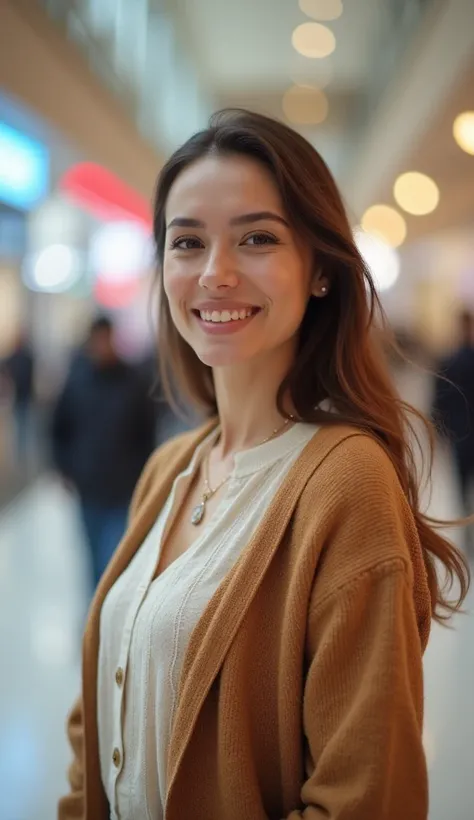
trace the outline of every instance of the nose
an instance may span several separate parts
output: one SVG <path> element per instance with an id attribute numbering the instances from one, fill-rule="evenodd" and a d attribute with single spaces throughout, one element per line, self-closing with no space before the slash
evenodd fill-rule
<path id="1" fill-rule="evenodd" d="M 232 264 L 231 256 L 223 249 L 216 248 L 210 252 L 205 261 L 204 266 L 199 278 L 199 285 L 204 288 L 210 290 L 215 290 L 222 287 L 231 288 L 235 288 L 238 283 L 238 276 Z"/>

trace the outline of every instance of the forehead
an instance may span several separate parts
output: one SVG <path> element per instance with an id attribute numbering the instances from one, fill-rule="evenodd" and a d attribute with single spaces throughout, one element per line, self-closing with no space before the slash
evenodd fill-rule
<path id="1" fill-rule="evenodd" d="M 210 156 L 198 160 L 181 172 L 172 186 L 166 203 L 166 217 L 167 221 L 176 216 L 196 215 L 195 211 L 242 212 L 242 208 L 251 206 L 253 210 L 272 210 L 284 215 L 284 209 L 280 194 L 270 171 L 257 161 L 251 158 L 239 156 L 214 157 Z"/>

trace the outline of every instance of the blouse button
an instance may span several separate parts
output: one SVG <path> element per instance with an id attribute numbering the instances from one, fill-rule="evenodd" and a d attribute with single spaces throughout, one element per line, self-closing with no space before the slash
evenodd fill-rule
<path id="1" fill-rule="evenodd" d="M 124 675 L 123 673 L 123 669 L 120 667 L 118 667 L 115 674 L 115 679 L 118 686 L 121 687 L 123 682 Z"/>
<path id="2" fill-rule="evenodd" d="M 121 755 L 119 750 L 116 746 L 113 751 L 112 758 L 113 763 L 117 769 L 120 765 L 121 761 Z"/>

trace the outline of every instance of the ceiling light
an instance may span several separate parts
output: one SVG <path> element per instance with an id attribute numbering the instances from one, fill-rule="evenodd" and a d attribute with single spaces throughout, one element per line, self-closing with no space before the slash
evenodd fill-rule
<path id="1" fill-rule="evenodd" d="M 294 85 L 284 95 L 282 105 L 283 111 L 290 122 L 300 124 L 313 125 L 321 123 L 326 119 L 328 112 L 328 101 L 326 96 L 320 89 L 310 86 Z"/>
<path id="2" fill-rule="evenodd" d="M 342 0 L 299 0 L 299 5 L 302 12 L 316 20 L 323 20 L 325 21 L 334 20 L 340 17 L 343 12 Z"/>
<path id="3" fill-rule="evenodd" d="M 388 245 L 376 236 L 370 234 L 359 228 L 354 233 L 354 238 L 359 251 L 372 276 L 376 289 L 380 292 L 389 290 L 395 283 L 399 277 L 400 267 L 400 259 L 397 251 Z"/>
<path id="4" fill-rule="evenodd" d="M 363 230 L 373 235 L 377 236 L 392 247 L 397 247 L 402 244 L 406 237 L 407 230 L 406 223 L 402 215 L 392 207 L 380 204 L 372 206 L 365 212 L 361 222 Z"/>
<path id="5" fill-rule="evenodd" d="M 405 211 L 413 215 L 425 215 L 430 213 L 435 210 L 439 202 L 439 189 L 433 179 L 426 175 L 416 172 L 410 172 L 400 175 L 394 184 L 394 195 L 397 202 Z"/>
<path id="6" fill-rule="evenodd" d="M 319 59 L 327 57 L 335 50 L 336 42 L 333 32 L 328 28 L 318 23 L 308 22 L 300 25 L 293 31 L 292 39 L 292 43 L 297 52 L 308 58 Z"/>
<path id="7" fill-rule="evenodd" d="M 474 155 L 474 111 L 466 111 L 457 116 L 453 125 L 453 135 L 458 145 L 466 152 L 471 155 Z"/>

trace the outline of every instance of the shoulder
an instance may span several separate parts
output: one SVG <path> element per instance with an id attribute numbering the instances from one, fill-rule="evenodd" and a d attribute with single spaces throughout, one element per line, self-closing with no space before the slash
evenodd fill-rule
<path id="1" fill-rule="evenodd" d="M 337 505 L 363 498 L 367 500 L 371 498 L 378 504 L 382 498 L 395 494 L 399 496 L 402 490 L 393 461 L 382 443 L 372 435 L 356 428 L 345 426 L 322 431 L 326 437 L 324 454 L 308 485 L 310 493 L 317 486 L 319 491 L 323 489 L 325 498 Z"/>
<path id="2" fill-rule="evenodd" d="M 423 559 L 414 517 L 392 461 L 382 444 L 369 434 L 349 428 L 337 433 L 335 427 L 333 446 L 327 446 L 326 455 L 310 478 L 301 499 L 302 519 L 313 543 L 318 544 L 319 564 L 318 572 L 322 570 L 329 589 L 334 589 L 367 571 L 372 572 L 392 565 L 405 570 L 408 577 L 412 577 L 414 567 L 423 573 Z"/>

